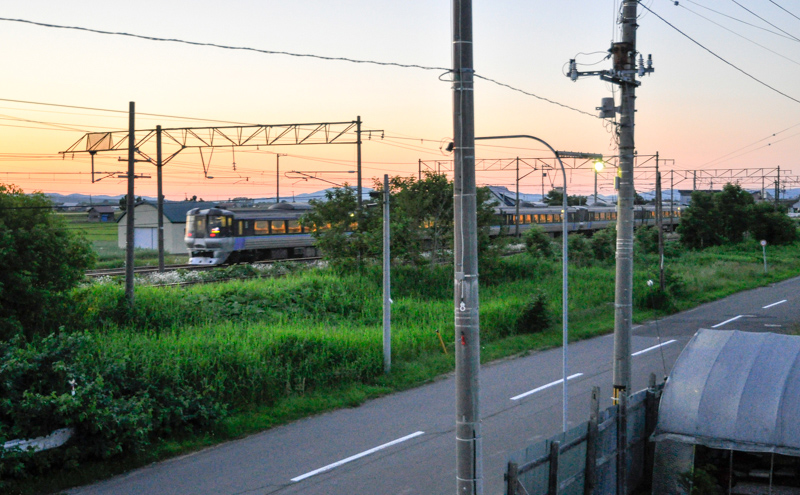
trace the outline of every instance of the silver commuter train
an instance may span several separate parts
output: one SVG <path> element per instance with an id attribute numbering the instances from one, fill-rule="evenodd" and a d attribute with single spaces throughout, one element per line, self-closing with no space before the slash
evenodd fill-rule
<path id="1" fill-rule="evenodd" d="M 312 257 L 318 255 L 309 231 L 299 224 L 300 217 L 312 207 L 306 203 L 278 203 L 266 209 L 254 210 L 226 210 L 218 208 L 193 209 L 188 212 L 184 239 L 190 254 L 189 264 L 199 264 L 216 265 L 226 263 L 249 262 L 268 259 L 279 259 Z"/>
<path id="2" fill-rule="evenodd" d="M 306 203 L 278 203 L 266 209 L 226 210 L 218 208 L 192 209 L 187 214 L 185 241 L 190 253 L 190 264 L 216 265 L 225 263 L 248 262 L 269 259 L 286 259 L 318 256 L 310 230 L 300 224 L 299 218 L 312 208 Z M 615 207 L 601 206 L 574 206 L 568 208 L 568 232 L 589 232 L 602 229 L 616 223 L 617 213 Z M 519 212 L 519 229 L 521 234 L 534 225 L 538 225 L 553 236 L 562 233 L 562 207 L 520 207 Z M 516 228 L 516 207 L 496 206 L 495 211 L 497 220 L 491 228 L 491 235 L 514 235 Z M 655 205 L 636 205 L 634 209 L 635 226 L 656 224 Z M 666 206 L 662 213 L 665 229 L 672 230 L 680 221 L 680 207 L 672 211 Z"/>

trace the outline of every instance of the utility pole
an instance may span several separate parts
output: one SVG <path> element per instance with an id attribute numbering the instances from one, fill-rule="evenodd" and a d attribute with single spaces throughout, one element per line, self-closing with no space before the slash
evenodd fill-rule
<path id="1" fill-rule="evenodd" d="M 516 188 L 515 211 L 515 237 L 519 238 L 520 234 L 519 229 L 519 205 L 520 201 L 519 194 L 519 183 L 520 179 L 519 174 L 519 157 L 516 157 Z"/>
<path id="2" fill-rule="evenodd" d="M 779 205 L 780 183 L 780 168 L 778 165 L 777 170 L 777 178 L 775 182 L 775 207 L 777 208 Z"/>
<path id="3" fill-rule="evenodd" d="M 479 334 L 476 192 L 475 175 L 474 103 L 472 25 L 472 0 L 453 0 L 453 42 L 454 176 L 454 292 L 455 328 L 456 400 L 457 491 L 458 495 L 483 495 L 482 439 L 479 404 L 480 341 Z"/>
<path id="4" fill-rule="evenodd" d="M 659 286 L 662 293 L 665 289 L 664 262 L 664 241 L 663 237 L 662 200 L 661 174 L 659 170 L 659 153 L 656 151 L 656 206 L 655 210 L 656 218 L 656 224 L 658 231 L 659 263 L 659 278 L 660 284 Z"/>
<path id="5" fill-rule="evenodd" d="M 362 205 L 362 171 L 361 148 L 362 144 L 361 133 L 361 120 L 360 116 L 357 116 L 356 127 L 356 132 L 357 138 L 356 142 L 357 148 L 357 207 L 360 212 Z"/>
<path id="6" fill-rule="evenodd" d="M 613 69 L 609 71 L 578 72 L 576 60 L 570 60 L 568 77 L 574 81 L 581 75 L 599 75 L 601 79 L 619 85 L 621 90 L 621 97 L 619 110 L 620 118 L 617 130 L 619 138 L 619 165 L 617 219 L 615 312 L 613 375 L 614 398 L 619 406 L 617 448 L 619 453 L 617 457 L 617 495 L 626 494 L 627 442 L 627 399 L 631 389 L 631 373 L 630 352 L 631 348 L 633 271 L 634 183 L 633 171 L 635 151 L 634 134 L 635 112 L 635 89 L 641 83 L 635 78 L 653 72 L 652 59 L 648 54 L 647 65 L 639 54 L 638 71 L 636 59 L 637 0 L 623 0 L 620 19 L 621 29 L 621 42 L 612 43 L 610 52 L 613 59 Z M 617 110 L 611 101 L 610 109 L 604 105 L 598 108 L 602 118 L 613 118 Z"/>
<path id="7" fill-rule="evenodd" d="M 276 153 L 276 204 L 280 203 L 279 182 L 280 182 L 279 163 L 279 158 L 282 156 L 287 156 L 287 154 L 283 153 Z"/>
<path id="8" fill-rule="evenodd" d="M 163 213 L 163 201 L 162 176 L 162 129 L 159 124 L 156 128 L 156 144 L 157 148 L 156 153 L 157 181 L 157 203 L 158 225 L 158 272 L 164 273 L 164 236 Z"/>
<path id="9" fill-rule="evenodd" d="M 391 282 L 390 229 L 390 201 L 389 178 L 388 174 L 384 174 L 384 186 L 383 199 L 384 203 L 383 216 L 383 306 L 383 343 L 384 371 L 387 375 L 391 369 L 391 298 L 390 294 Z"/>
<path id="10" fill-rule="evenodd" d="M 134 306 L 134 246 L 135 236 L 134 217 L 135 199 L 134 195 L 135 149 L 135 102 L 129 102 L 129 122 L 128 155 L 127 190 L 126 213 L 127 217 L 126 230 L 126 252 L 125 293 L 129 308 L 132 310 Z"/>

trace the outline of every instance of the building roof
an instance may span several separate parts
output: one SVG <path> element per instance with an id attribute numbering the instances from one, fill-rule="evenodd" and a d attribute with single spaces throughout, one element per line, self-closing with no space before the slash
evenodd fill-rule
<path id="1" fill-rule="evenodd" d="M 210 208 L 215 207 L 217 203 L 211 202 L 180 201 L 178 202 L 163 202 L 163 215 L 172 223 L 186 223 L 186 215 L 188 211 L 194 208 Z M 157 205 L 155 202 L 145 201 L 135 206 L 138 207 L 143 205 L 147 205 L 157 209 Z M 127 212 L 124 212 L 117 221 L 120 222 Z"/>
<path id="2" fill-rule="evenodd" d="M 772 452 L 800 457 L 800 336 L 701 329 L 693 338 L 679 356 L 666 384 L 660 404 L 658 423 L 654 433 L 654 441 L 670 440 L 722 449 L 755 452 Z"/>
<path id="3" fill-rule="evenodd" d="M 94 211 L 95 211 L 102 214 L 105 213 L 114 213 L 114 207 L 112 206 L 93 206 L 88 210 L 89 212 Z"/>

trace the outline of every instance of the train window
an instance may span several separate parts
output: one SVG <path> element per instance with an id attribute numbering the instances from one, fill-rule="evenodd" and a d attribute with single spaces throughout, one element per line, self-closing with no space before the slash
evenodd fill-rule
<path id="1" fill-rule="evenodd" d="M 254 235 L 269 235 L 269 221 L 265 220 L 256 220 L 254 223 Z"/>
<path id="2" fill-rule="evenodd" d="M 206 216 L 190 216 L 187 221 L 186 234 L 187 237 L 193 237 L 204 238 L 206 233 Z"/>
<path id="3" fill-rule="evenodd" d="M 291 234 L 298 234 L 302 232 L 302 230 L 301 226 L 298 221 L 294 220 L 290 220 L 286 223 L 288 223 L 288 232 Z"/>
<path id="4" fill-rule="evenodd" d="M 271 234 L 282 234 L 286 233 L 286 222 L 283 220 L 271 220 Z"/>

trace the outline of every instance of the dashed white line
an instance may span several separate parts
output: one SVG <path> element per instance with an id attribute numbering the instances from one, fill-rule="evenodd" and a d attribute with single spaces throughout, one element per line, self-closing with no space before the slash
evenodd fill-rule
<path id="1" fill-rule="evenodd" d="M 561 384 L 564 380 L 560 378 L 559 380 L 552 382 L 511 398 L 509 400 L 518 400 L 538 392 L 556 385 Z M 567 381 L 573 379 L 583 375 L 583 373 L 577 373 L 567 377 Z"/>
<path id="2" fill-rule="evenodd" d="M 737 316 L 717 324 L 712 326 L 712 328 L 716 328 L 719 327 L 743 317 L 745 315 L 737 315 Z"/>
<path id="3" fill-rule="evenodd" d="M 787 300 L 785 299 L 762 307 L 762 309 L 767 309 L 781 304 L 787 302 Z"/>
<path id="4" fill-rule="evenodd" d="M 424 434 L 424 431 L 419 431 L 376 447 L 323 467 L 318 469 L 291 479 L 292 482 L 296 482 L 333 469 L 350 462 L 369 455 L 386 448 L 395 445 Z"/>
<path id="5" fill-rule="evenodd" d="M 630 355 L 633 357 L 643 354 L 656 349 L 663 346 L 676 342 L 675 338 L 660 344 L 655 345 L 632 354 Z"/>

